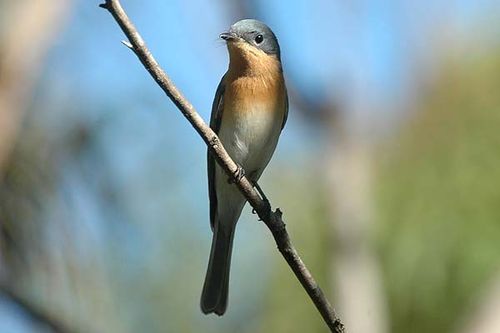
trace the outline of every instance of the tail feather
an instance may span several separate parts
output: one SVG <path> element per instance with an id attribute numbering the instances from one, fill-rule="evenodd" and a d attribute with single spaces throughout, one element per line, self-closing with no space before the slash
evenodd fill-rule
<path id="1" fill-rule="evenodd" d="M 227 307 L 228 291 L 230 268 L 233 238 L 234 234 L 234 227 L 230 228 L 226 228 L 220 227 L 220 223 L 217 223 L 214 231 L 211 250 L 210 257 L 200 303 L 201 309 L 203 313 L 208 314 L 213 312 L 220 316 L 224 314 Z"/>

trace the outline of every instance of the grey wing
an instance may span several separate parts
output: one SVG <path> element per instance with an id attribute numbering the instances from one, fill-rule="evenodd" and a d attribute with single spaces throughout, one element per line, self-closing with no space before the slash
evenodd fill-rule
<path id="1" fill-rule="evenodd" d="M 289 109 L 289 105 L 288 94 L 286 88 L 285 89 L 285 109 L 283 121 L 282 123 L 281 130 L 283 129 L 287 121 Z"/>
<path id="2" fill-rule="evenodd" d="M 208 183 L 209 198 L 210 212 L 210 221 L 212 230 L 214 230 L 215 217 L 217 208 L 217 198 L 215 188 L 215 160 L 212 154 L 208 148 L 207 151 L 207 161 Z M 217 88 L 214 100 L 212 106 L 211 116 L 210 121 L 210 126 L 213 131 L 218 134 L 220 128 L 223 109 L 223 97 L 225 89 L 225 76 L 223 76 Z"/>

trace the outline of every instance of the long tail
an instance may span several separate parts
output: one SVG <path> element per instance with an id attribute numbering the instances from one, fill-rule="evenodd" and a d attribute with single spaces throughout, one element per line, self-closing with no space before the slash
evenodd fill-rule
<path id="1" fill-rule="evenodd" d="M 232 246 L 234 234 L 234 226 L 226 229 L 217 222 L 213 235 L 210 257 L 200 303 L 201 309 L 203 313 L 208 314 L 213 312 L 220 316 L 225 313 L 227 306 L 230 268 L 231 260 Z"/>

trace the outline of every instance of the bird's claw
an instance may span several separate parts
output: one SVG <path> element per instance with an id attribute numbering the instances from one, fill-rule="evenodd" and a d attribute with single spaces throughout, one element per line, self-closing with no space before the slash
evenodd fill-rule
<path id="1" fill-rule="evenodd" d="M 266 207 L 266 211 L 270 211 L 272 210 L 271 205 L 268 199 L 266 198 L 268 197 L 264 197 L 263 200 L 264 204 Z"/>
<path id="2" fill-rule="evenodd" d="M 237 165 L 237 169 L 234 171 L 233 176 L 228 179 L 228 184 L 231 184 L 235 182 L 236 181 L 234 180 L 239 181 L 245 176 L 245 171 L 238 163 Z"/>
<path id="3" fill-rule="evenodd" d="M 272 209 L 269 200 L 265 197 L 264 196 L 263 201 L 265 208 L 264 207 L 265 214 L 268 214 Z M 253 209 L 252 207 L 252 214 L 258 214 L 254 207 Z M 262 219 L 260 218 L 257 220 L 262 221 Z"/>

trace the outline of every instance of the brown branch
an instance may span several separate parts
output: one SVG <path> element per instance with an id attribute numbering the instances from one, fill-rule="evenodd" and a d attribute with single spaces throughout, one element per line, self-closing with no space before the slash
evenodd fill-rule
<path id="1" fill-rule="evenodd" d="M 189 101 L 184 97 L 161 68 L 146 46 L 144 41 L 126 14 L 118 0 L 106 0 L 100 7 L 107 9 L 118 23 L 130 42 L 129 48 L 133 51 L 156 82 L 183 114 L 206 143 L 219 164 L 232 179 L 257 213 L 260 219 L 265 223 L 272 233 L 278 248 L 313 302 L 331 331 L 338 333 L 345 332 L 344 326 L 320 288 L 292 245 L 279 209 L 273 212 L 259 195 L 250 181 L 245 177 L 239 179 L 235 176 L 238 167 L 225 150 L 217 136 L 196 111 Z"/>

